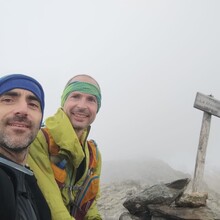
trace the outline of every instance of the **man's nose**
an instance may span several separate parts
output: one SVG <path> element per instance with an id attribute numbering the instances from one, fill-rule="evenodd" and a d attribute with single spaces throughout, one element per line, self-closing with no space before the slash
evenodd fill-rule
<path id="1" fill-rule="evenodd" d="M 28 106 L 26 101 L 19 101 L 16 106 L 15 111 L 16 114 L 22 114 L 27 115 L 28 113 Z"/>
<path id="2" fill-rule="evenodd" d="M 82 98 L 80 99 L 79 99 L 77 104 L 78 106 L 78 107 L 82 108 L 86 108 L 87 104 L 86 103 L 86 99 Z"/>

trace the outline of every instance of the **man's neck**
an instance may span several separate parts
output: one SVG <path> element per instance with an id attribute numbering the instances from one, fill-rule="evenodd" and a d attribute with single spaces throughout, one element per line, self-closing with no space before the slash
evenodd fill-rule
<path id="1" fill-rule="evenodd" d="M 83 134 L 83 130 L 79 130 L 75 129 L 75 132 L 79 140 L 81 140 L 82 134 Z"/>
<path id="2" fill-rule="evenodd" d="M 25 150 L 21 152 L 17 152 L 11 151 L 7 149 L 0 147 L 0 153 L 10 160 L 16 163 L 21 165 L 25 165 L 26 164 L 27 156 L 27 152 L 29 151 Z"/>

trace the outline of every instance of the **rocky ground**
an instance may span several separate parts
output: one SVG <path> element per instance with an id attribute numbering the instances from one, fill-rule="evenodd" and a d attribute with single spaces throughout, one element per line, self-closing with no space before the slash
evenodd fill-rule
<path id="1" fill-rule="evenodd" d="M 155 160 L 147 160 L 149 161 L 135 162 L 128 161 L 120 162 L 111 162 L 103 163 L 103 170 L 101 182 L 101 196 L 98 203 L 98 207 L 103 217 L 103 220 L 118 220 L 120 215 L 124 212 L 128 211 L 123 207 L 123 203 L 128 196 L 135 193 L 142 191 L 143 189 L 162 182 L 167 183 L 181 178 L 185 178 L 190 176 L 189 174 L 174 170 L 167 164 L 161 161 Z M 208 192 L 209 197 L 207 201 L 207 206 L 209 207 L 216 213 L 217 219 L 220 219 L 220 187 L 218 182 L 220 175 L 214 171 L 215 175 L 206 175 L 206 178 L 208 178 L 209 186 L 207 183 L 204 187 L 204 191 Z"/>

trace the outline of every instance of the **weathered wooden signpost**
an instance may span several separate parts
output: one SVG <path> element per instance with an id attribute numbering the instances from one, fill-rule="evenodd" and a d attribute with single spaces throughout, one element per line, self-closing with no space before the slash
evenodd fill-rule
<path id="1" fill-rule="evenodd" d="M 196 161 L 194 175 L 192 186 L 192 191 L 195 192 L 199 192 L 203 178 L 205 164 L 205 160 L 206 152 L 208 141 L 211 122 L 211 116 L 213 115 L 219 117 L 220 117 L 220 101 L 215 99 L 214 99 L 212 95 L 204 95 L 198 92 L 197 93 L 196 98 L 194 103 L 194 107 L 203 111 L 204 111 L 201 129 L 200 134 L 199 144 L 198 148 Z"/>

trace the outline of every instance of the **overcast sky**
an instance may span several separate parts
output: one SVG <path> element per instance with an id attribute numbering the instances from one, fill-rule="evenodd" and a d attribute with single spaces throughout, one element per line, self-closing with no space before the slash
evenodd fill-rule
<path id="1" fill-rule="evenodd" d="M 0 0 L 0 69 L 1 75 L 12 73 L 24 73 L 34 77 L 42 83 L 46 94 L 46 104 L 45 117 L 55 113 L 60 104 L 60 97 L 64 86 L 71 76 L 81 73 L 89 74 L 99 81 L 102 91 L 102 106 L 92 127 L 90 137 L 96 140 L 102 153 L 103 160 L 140 159 L 154 157 L 164 160 L 175 168 L 194 170 L 195 163 L 203 112 L 193 107 L 197 91 L 207 95 L 211 94 L 220 101 L 220 1 L 208 0 L 150 0 L 61 0 Z M 213 116 L 212 119 L 206 158 L 206 163 L 220 168 L 220 118 Z"/>

